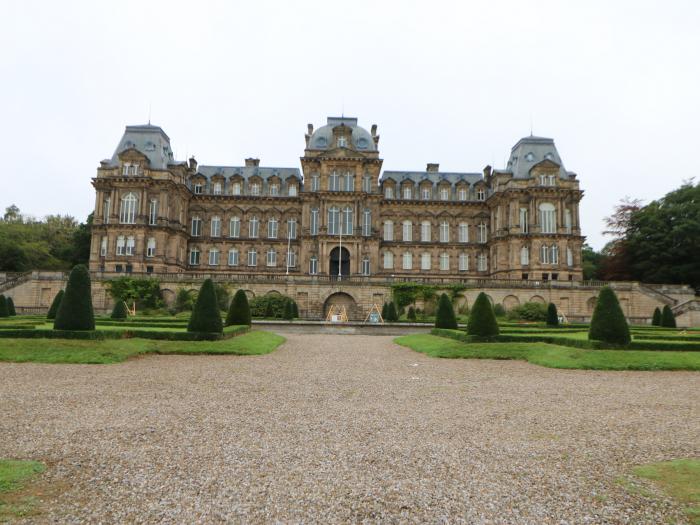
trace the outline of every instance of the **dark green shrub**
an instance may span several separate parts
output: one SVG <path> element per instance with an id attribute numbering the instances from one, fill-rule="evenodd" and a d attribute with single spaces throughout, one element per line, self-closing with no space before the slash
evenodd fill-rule
<path id="1" fill-rule="evenodd" d="M 660 309 L 657 306 L 654 310 L 652 320 L 652 326 L 661 326 L 662 317 Z"/>
<path id="2" fill-rule="evenodd" d="M 293 310 L 292 301 L 288 300 L 285 305 L 283 318 L 286 320 L 292 320 L 293 318 Z"/>
<path id="3" fill-rule="evenodd" d="M 505 308 L 501 304 L 497 304 L 493 306 L 494 312 L 494 313 L 496 317 L 504 317 L 506 314 Z"/>
<path id="4" fill-rule="evenodd" d="M 0 294 L 0 318 L 3 318 L 11 316 L 10 315 L 6 297 L 4 295 Z"/>
<path id="5" fill-rule="evenodd" d="M 273 305 L 272 301 L 268 300 L 266 302 L 264 317 L 269 318 L 274 317 L 275 311 L 274 313 Z"/>
<path id="6" fill-rule="evenodd" d="M 54 322 L 54 330 L 67 330 L 71 331 L 80 330 L 95 330 L 94 312 L 92 303 L 91 284 L 89 273 L 86 265 L 76 265 L 72 270 L 70 274 L 65 292 L 58 308 Z"/>
<path id="7" fill-rule="evenodd" d="M 7 297 L 7 303 L 8 311 L 10 316 L 17 316 L 16 311 L 14 303 L 12 297 Z"/>
<path id="8" fill-rule="evenodd" d="M 197 292 L 198 291 L 180 287 L 176 293 L 175 306 L 175 312 L 191 311 L 193 310 L 197 297 Z"/>
<path id="9" fill-rule="evenodd" d="M 226 320 L 226 326 L 237 325 L 251 325 L 251 310 L 248 302 L 247 295 L 244 290 L 239 289 L 235 294 L 229 308 L 229 311 Z"/>
<path id="10" fill-rule="evenodd" d="M 222 333 L 223 328 L 214 284 L 211 279 L 206 279 L 201 286 L 195 306 L 187 328 L 188 332 Z"/>
<path id="11" fill-rule="evenodd" d="M 546 325 L 550 327 L 558 327 L 559 325 L 558 314 L 556 306 L 554 303 L 549 303 L 547 308 L 547 312 Z"/>
<path id="12" fill-rule="evenodd" d="M 217 297 L 218 306 L 221 311 L 227 311 L 229 307 L 231 298 L 230 299 L 230 294 L 227 286 L 222 284 L 215 284 L 215 289 Z"/>
<path id="13" fill-rule="evenodd" d="M 106 284 L 107 289 L 111 297 L 115 300 L 124 300 L 130 304 L 136 303 L 137 309 L 158 308 L 164 306 L 160 285 L 160 281 L 154 278 L 140 278 L 125 276 L 110 280 Z"/>
<path id="14" fill-rule="evenodd" d="M 511 320 L 538 321 L 545 321 L 547 314 L 547 308 L 545 304 L 537 302 L 527 302 L 513 308 L 507 312 L 507 318 Z"/>
<path id="15" fill-rule="evenodd" d="M 664 305 L 661 315 L 661 326 L 669 328 L 676 328 L 676 321 L 671 309 L 669 305 Z"/>
<path id="16" fill-rule="evenodd" d="M 385 301 L 384 303 L 381 312 L 382 319 L 385 321 L 387 321 L 388 304 Z"/>
<path id="17" fill-rule="evenodd" d="M 53 300 L 48 311 L 47 315 L 47 319 L 55 319 L 56 315 L 62 299 L 64 295 L 64 290 L 60 290 L 56 295 Z"/>
<path id="18" fill-rule="evenodd" d="M 467 327 L 467 333 L 473 336 L 488 337 L 492 337 L 499 334 L 499 327 L 490 301 L 486 294 L 481 292 L 478 296 L 471 309 Z"/>
<path id="19" fill-rule="evenodd" d="M 387 314 L 385 320 L 390 322 L 394 322 L 398 321 L 398 314 L 394 302 L 392 301 L 387 304 Z"/>
<path id="20" fill-rule="evenodd" d="M 452 304 L 447 294 L 443 293 L 440 297 L 438 303 L 436 315 L 435 326 L 437 328 L 452 329 L 457 329 L 457 322 Z"/>
<path id="21" fill-rule="evenodd" d="M 408 320 L 415 321 L 416 319 L 416 311 L 413 306 L 410 306 L 407 313 L 407 318 Z"/>
<path id="22" fill-rule="evenodd" d="M 292 301 L 293 313 L 293 317 L 295 318 L 299 318 L 299 313 L 298 304 L 295 302 L 297 301 Z"/>
<path id="23" fill-rule="evenodd" d="M 122 320 L 126 320 L 128 316 L 128 312 L 126 304 L 123 300 L 120 299 L 116 301 L 111 314 L 111 319 Z"/>
<path id="24" fill-rule="evenodd" d="M 268 318 L 283 318 L 285 306 L 287 301 L 292 299 L 279 293 L 269 293 L 262 296 L 256 296 L 249 301 L 249 304 L 252 317 L 257 318 L 263 317 Z"/>
<path id="25" fill-rule="evenodd" d="M 615 293 L 609 286 L 605 286 L 601 290 L 596 303 L 591 322 L 588 337 L 589 340 L 595 340 L 618 345 L 628 345 L 631 340 L 629 328 Z"/>

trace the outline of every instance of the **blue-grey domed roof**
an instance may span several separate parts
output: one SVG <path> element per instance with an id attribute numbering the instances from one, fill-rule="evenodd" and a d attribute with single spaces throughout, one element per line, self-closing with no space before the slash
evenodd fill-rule
<path id="1" fill-rule="evenodd" d="M 337 126 L 344 125 L 352 128 L 352 133 L 351 137 L 352 143 L 347 145 L 349 148 L 361 151 L 376 151 L 376 146 L 373 138 L 369 131 L 357 125 L 357 118 L 335 117 L 327 117 L 327 124 L 314 131 L 309 140 L 308 149 L 326 149 L 335 147 L 333 140 L 333 129 Z"/>

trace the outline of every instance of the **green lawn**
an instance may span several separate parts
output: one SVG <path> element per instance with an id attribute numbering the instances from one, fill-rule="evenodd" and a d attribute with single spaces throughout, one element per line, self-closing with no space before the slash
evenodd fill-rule
<path id="1" fill-rule="evenodd" d="M 658 484 L 660 488 L 670 496 L 681 503 L 691 523 L 700 525 L 700 459 L 682 459 L 678 460 L 643 465 L 633 469 L 633 473 L 637 476 L 651 480 Z"/>
<path id="2" fill-rule="evenodd" d="M 700 370 L 700 352 L 647 351 L 625 350 L 587 350 L 543 343 L 468 343 L 428 334 L 415 334 L 395 338 L 396 343 L 433 357 L 451 358 L 498 359 L 514 359 L 525 360 L 534 364 L 552 368 L 601 370 Z"/>
<path id="3" fill-rule="evenodd" d="M 108 364 L 121 362 L 133 356 L 150 353 L 165 354 L 205 354 L 258 355 L 271 352 L 284 342 L 284 338 L 271 332 L 253 331 L 233 338 L 216 341 L 174 341 L 141 339 L 93 340 L 47 339 L 0 339 L 0 361 L 55 363 Z"/>
<path id="4" fill-rule="evenodd" d="M 36 501 L 33 497 L 17 493 L 24 488 L 26 482 L 32 478 L 45 470 L 45 466 L 41 463 L 33 461 L 9 460 L 0 460 L 0 522 L 32 514 Z"/>

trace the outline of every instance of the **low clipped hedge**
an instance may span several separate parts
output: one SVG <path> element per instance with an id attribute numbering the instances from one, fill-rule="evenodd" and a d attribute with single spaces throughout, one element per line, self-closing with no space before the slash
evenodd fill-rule
<path id="1" fill-rule="evenodd" d="M 187 322 L 173 323 L 151 322 L 144 322 L 136 323 L 131 320 L 125 321 L 119 321 L 115 320 L 105 321 L 98 320 L 96 323 L 97 327 L 102 326 L 122 326 L 127 325 L 142 328 L 178 328 L 187 329 Z"/>
<path id="2" fill-rule="evenodd" d="M 23 329 L 7 330 L 0 330 L 0 338 L 19 338 L 26 339 L 49 338 L 95 340 L 140 338 L 145 339 L 180 341 L 195 341 L 227 339 L 249 331 L 249 326 L 227 326 L 223 333 L 211 332 L 175 332 L 153 331 L 136 329 L 83 331 L 42 329 L 30 330 Z"/>

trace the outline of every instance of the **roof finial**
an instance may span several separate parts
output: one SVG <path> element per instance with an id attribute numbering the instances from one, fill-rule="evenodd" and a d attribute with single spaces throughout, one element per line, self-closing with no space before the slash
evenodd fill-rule
<path id="1" fill-rule="evenodd" d="M 149 101 L 148 116 L 148 125 L 151 125 L 151 101 Z"/>
<path id="2" fill-rule="evenodd" d="M 344 96 L 341 100 L 341 118 L 344 118 Z"/>
<path id="3" fill-rule="evenodd" d="M 532 114 L 531 112 L 530 119 L 530 135 L 532 138 L 533 134 L 533 119 Z"/>

